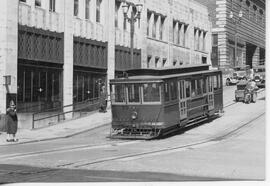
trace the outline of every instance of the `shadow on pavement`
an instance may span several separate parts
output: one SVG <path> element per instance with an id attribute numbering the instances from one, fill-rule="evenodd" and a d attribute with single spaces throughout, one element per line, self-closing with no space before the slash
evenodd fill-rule
<path id="1" fill-rule="evenodd" d="M 19 165 L 0 164 L 0 184 L 6 183 L 31 182 L 135 182 L 164 181 L 218 181 L 227 180 L 229 179 L 215 178 L 210 178 L 191 176 L 187 176 L 167 173 L 149 172 L 129 172 L 102 170 L 93 170 L 71 169 L 43 168 Z"/>

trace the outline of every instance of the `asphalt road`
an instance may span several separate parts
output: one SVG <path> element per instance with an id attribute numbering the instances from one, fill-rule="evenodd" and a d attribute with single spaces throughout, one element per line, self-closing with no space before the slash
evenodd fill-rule
<path id="1" fill-rule="evenodd" d="M 107 138 L 109 131 L 109 126 L 104 126 L 80 135 L 71 138 L 2 147 L 0 147 L 0 182 L 81 182 L 104 181 L 108 182 L 121 181 L 175 181 L 198 180 L 262 180 L 265 176 L 265 118 L 264 120 L 265 103 L 265 99 L 260 99 L 257 103 L 248 105 L 241 103 L 237 103 L 225 109 L 224 116 L 215 120 L 171 136 L 164 139 L 148 141 L 114 140 Z M 226 87 L 224 90 L 224 103 L 225 105 L 234 98 L 234 91 L 235 87 Z"/>

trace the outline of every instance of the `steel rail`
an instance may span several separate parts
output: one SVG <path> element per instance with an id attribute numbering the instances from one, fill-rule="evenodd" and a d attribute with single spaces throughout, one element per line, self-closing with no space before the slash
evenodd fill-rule
<path id="1" fill-rule="evenodd" d="M 142 156 L 149 155 L 157 153 L 173 151 L 173 150 L 177 150 L 186 148 L 190 148 L 196 146 L 206 144 L 212 142 L 224 140 L 226 137 L 238 131 L 244 127 L 248 125 L 254 121 L 265 115 L 265 112 L 263 112 L 263 113 L 258 116 L 257 116 L 244 124 L 229 132 L 220 136 L 209 138 L 202 141 L 193 143 L 191 144 L 173 147 L 160 149 L 158 150 L 150 151 L 146 152 L 136 153 L 120 156 L 111 157 L 107 158 L 101 159 L 94 161 L 86 163 L 75 165 L 73 167 L 77 168 L 95 164 L 118 160 L 129 158 L 139 157 Z"/>

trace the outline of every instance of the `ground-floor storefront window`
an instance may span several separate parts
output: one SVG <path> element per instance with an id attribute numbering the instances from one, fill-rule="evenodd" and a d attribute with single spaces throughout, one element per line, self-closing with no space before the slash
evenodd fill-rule
<path id="1" fill-rule="evenodd" d="M 99 97 L 101 86 L 106 84 L 106 74 L 104 73 L 96 73 L 88 71 L 74 70 L 73 79 L 73 103 L 83 102 L 84 101 L 94 99 Z"/>
<path id="2" fill-rule="evenodd" d="M 62 73 L 62 67 L 52 67 L 52 65 L 45 66 L 27 65 L 19 63 L 18 68 L 18 93 L 17 97 L 18 105 L 17 103 L 18 112 L 35 112 L 53 108 L 60 107 L 62 104 L 63 97 L 63 93 L 62 86 L 63 88 Z"/>

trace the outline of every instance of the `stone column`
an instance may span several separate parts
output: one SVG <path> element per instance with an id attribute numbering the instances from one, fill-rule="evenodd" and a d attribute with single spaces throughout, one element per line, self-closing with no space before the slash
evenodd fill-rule
<path id="1" fill-rule="evenodd" d="M 106 33 L 108 39 L 107 58 L 107 67 L 108 65 L 107 74 L 107 92 L 109 96 L 110 94 L 109 80 L 114 79 L 115 75 L 115 28 L 114 21 L 115 5 L 115 1 L 109 0 L 107 0 L 104 13 L 105 13 L 105 21 L 106 29 L 105 33 Z M 110 97 L 107 98 L 110 100 Z"/>
<path id="2" fill-rule="evenodd" d="M 63 0 L 64 8 L 63 12 L 64 16 L 64 56 L 63 77 L 63 105 L 69 105 L 73 103 L 73 20 L 74 18 L 73 13 L 74 5 L 73 0 Z M 67 119 L 72 117 L 72 114 L 68 114 L 64 117 Z M 73 108 L 68 107 L 63 111 L 69 111 Z"/>
<path id="3" fill-rule="evenodd" d="M 7 95 L 8 93 L 17 95 L 17 69 L 18 63 L 17 65 L 18 57 L 17 59 L 18 53 L 18 0 L 2 0 L 1 2 L 0 21 L 0 114 L 6 112 L 6 107 L 7 107 L 6 103 Z M 11 76 L 11 85 L 4 85 L 4 80 L 3 76 L 7 76 L 7 75 Z"/>
<path id="4" fill-rule="evenodd" d="M 229 50 L 227 40 L 227 36 L 225 32 L 219 32 L 218 35 L 218 49 L 219 65 L 221 69 L 228 68 L 226 67 L 230 66 L 229 59 Z"/>

